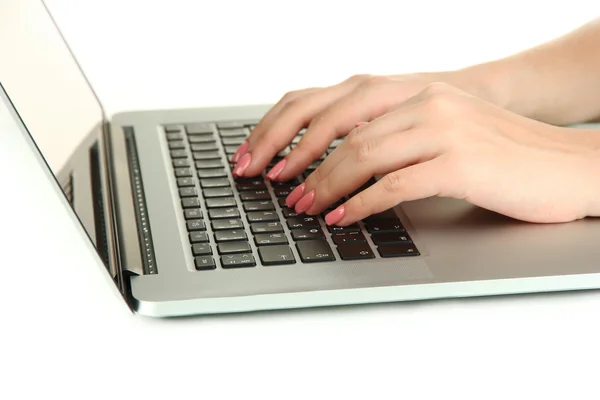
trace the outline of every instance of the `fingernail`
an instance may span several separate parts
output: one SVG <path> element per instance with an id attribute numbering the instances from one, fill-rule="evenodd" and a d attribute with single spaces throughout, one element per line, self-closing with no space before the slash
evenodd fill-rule
<path id="1" fill-rule="evenodd" d="M 359 122 L 355 124 L 355 128 L 357 128 L 361 126 L 365 125 L 369 122 Z"/>
<path id="2" fill-rule="evenodd" d="M 267 173 L 266 178 L 269 180 L 274 180 L 281 172 L 285 167 L 287 162 L 286 159 L 283 159 L 280 161 Z"/>
<path id="3" fill-rule="evenodd" d="M 303 197 L 305 188 L 305 183 L 302 183 L 291 192 L 286 199 L 286 205 L 290 208 L 294 207 L 295 204 Z"/>
<path id="4" fill-rule="evenodd" d="M 250 153 L 246 153 L 241 158 L 233 171 L 233 176 L 238 177 L 242 175 L 247 167 L 248 167 L 251 161 L 251 155 Z"/>
<path id="5" fill-rule="evenodd" d="M 232 158 L 232 163 L 237 163 L 240 158 L 241 157 L 247 152 L 249 145 L 247 141 L 244 141 L 237 150 L 234 154 Z"/>
<path id="6" fill-rule="evenodd" d="M 333 225 L 341 221 L 345 214 L 345 207 L 342 205 L 337 208 L 329 213 L 325 216 L 325 221 L 327 225 Z"/>
<path id="7" fill-rule="evenodd" d="M 312 205 L 314 201 L 315 195 L 315 190 L 313 190 L 300 199 L 296 205 L 295 209 L 296 213 L 301 214 L 307 211 Z"/>

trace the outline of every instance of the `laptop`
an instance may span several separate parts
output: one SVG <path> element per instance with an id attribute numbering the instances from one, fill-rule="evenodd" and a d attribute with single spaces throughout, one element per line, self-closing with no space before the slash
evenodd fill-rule
<path id="1" fill-rule="evenodd" d="M 39 0 L 4 1 L 0 8 L 0 112 L 8 112 L 30 140 L 32 152 L 40 152 L 71 208 L 92 242 L 108 275 L 134 313 L 163 317 L 479 296 L 600 288 L 600 220 L 588 219 L 566 224 L 538 225 L 520 222 L 474 206 L 462 200 L 431 198 L 402 204 L 345 228 L 326 226 L 322 216 L 297 215 L 283 203 L 286 196 L 311 170 L 286 183 L 272 183 L 261 177 L 233 179 L 230 158 L 269 107 L 265 105 L 213 108 L 125 112 L 107 118 L 98 98 L 69 49 L 46 6 Z M 287 147 L 272 163 L 286 155 Z M 332 142 L 329 152 L 340 143 Z M 301 130 L 291 146 L 303 135 Z"/>

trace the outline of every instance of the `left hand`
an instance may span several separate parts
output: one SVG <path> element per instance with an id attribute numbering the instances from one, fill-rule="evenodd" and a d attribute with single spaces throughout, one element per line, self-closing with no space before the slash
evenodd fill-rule
<path id="1" fill-rule="evenodd" d="M 353 130 L 340 146 L 287 198 L 288 206 L 295 206 L 297 212 L 312 215 L 320 213 L 339 199 L 355 191 L 375 175 L 385 175 L 381 180 L 356 195 L 327 215 L 326 223 L 345 226 L 403 202 L 436 196 L 464 199 L 475 205 L 524 221 L 545 223 L 570 221 L 600 214 L 600 133 L 552 126 L 511 113 L 445 84 L 434 83 L 389 113 Z"/>

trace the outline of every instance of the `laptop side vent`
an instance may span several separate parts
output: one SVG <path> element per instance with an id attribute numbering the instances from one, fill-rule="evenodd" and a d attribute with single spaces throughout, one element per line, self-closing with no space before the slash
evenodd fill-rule
<path id="1" fill-rule="evenodd" d="M 74 206 L 73 182 L 73 175 L 71 172 L 68 177 L 66 181 L 61 184 L 62 189 L 67 199 L 72 207 Z"/>
<path id="2" fill-rule="evenodd" d="M 94 224 L 95 228 L 96 246 L 99 255 L 106 266 L 109 266 L 109 248 L 106 230 L 106 220 L 104 198 L 101 175 L 101 164 L 98 143 L 96 143 L 90 150 L 90 173 L 93 204 Z"/>

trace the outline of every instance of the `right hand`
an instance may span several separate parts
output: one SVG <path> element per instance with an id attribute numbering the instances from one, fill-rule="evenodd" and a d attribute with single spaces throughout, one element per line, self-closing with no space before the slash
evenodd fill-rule
<path id="1" fill-rule="evenodd" d="M 237 164 L 233 172 L 235 177 L 251 177 L 260 174 L 267 166 L 276 154 L 286 147 L 302 128 L 307 128 L 306 133 L 295 148 L 266 175 L 269 180 L 286 181 L 302 173 L 310 164 L 323 155 L 333 140 L 345 136 L 361 121 L 370 121 L 386 113 L 421 91 L 430 83 L 442 81 L 461 87 L 454 82 L 448 82 L 451 73 L 426 73 L 418 74 L 387 76 L 357 75 L 333 86 L 322 88 L 311 88 L 287 93 L 262 119 L 232 159 Z"/>

